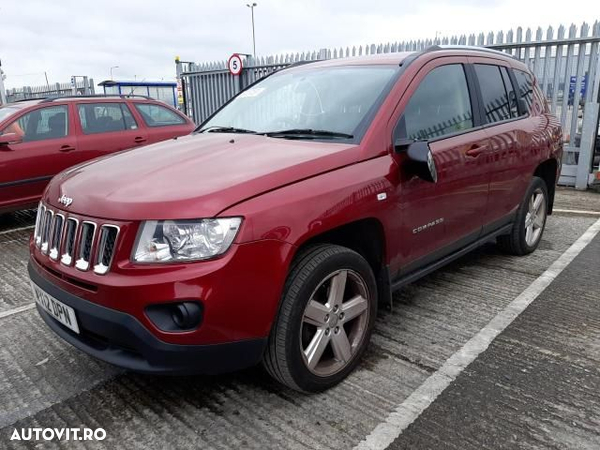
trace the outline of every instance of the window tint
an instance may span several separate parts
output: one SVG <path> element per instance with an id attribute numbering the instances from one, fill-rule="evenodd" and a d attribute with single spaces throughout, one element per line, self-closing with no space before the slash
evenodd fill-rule
<path id="1" fill-rule="evenodd" d="M 150 127 L 156 127 L 174 125 L 184 124 L 185 120 L 176 113 L 165 107 L 154 104 L 149 104 L 135 103 L 135 107 L 138 111 L 147 125 Z"/>
<path id="2" fill-rule="evenodd" d="M 22 142 L 40 141 L 40 140 L 60 138 L 68 135 L 68 107 L 64 105 L 60 106 L 55 106 L 37 109 L 26 114 L 8 126 L 3 132 L 6 133 L 15 133 L 22 137 Z"/>
<path id="3" fill-rule="evenodd" d="M 94 134 L 110 132 L 115 132 L 127 130 L 137 129 L 138 127 L 131 113 L 125 104 L 121 103 L 86 103 L 77 105 L 79 117 L 84 134 Z"/>
<path id="4" fill-rule="evenodd" d="M 476 64 L 475 69 L 481 90 L 485 113 L 487 123 L 492 123 L 512 118 L 511 114 L 507 91 L 506 91 L 499 67 L 492 65 L 484 65 Z"/>
<path id="5" fill-rule="evenodd" d="M 527 112 L 530 112 L 532 103 L 533 93 L 533 77 L 528 73 L 518 70 L 514 70 L 514 74 L 518 85 L 518 92 L 519 98 L 523 99 L 527 109 Z"/>
<path id="6" fill-rule="evenodd" d="M 473 116 L 465 73 L 462 64 L 453 64 L 439 67 L 431 71 L 421 82 L 419 86 L 410 99 L 394 133 L 394 138 L 405 137 L 412 139 L 426 140 L 468 129 L 473 127 Z"/>
<path id="7" fill-rule="evenodd" d="M 501 67 L 500 69 L 505 88 L 508 95 L 508 99 L 511 117 L 518 117 L 518 112 L 517 101 L 515 91 L 510 77 L 507 68 Z"/>

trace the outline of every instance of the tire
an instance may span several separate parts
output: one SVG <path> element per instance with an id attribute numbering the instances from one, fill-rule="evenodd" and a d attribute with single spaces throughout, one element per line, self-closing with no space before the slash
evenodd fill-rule
<path id="1" fill-rule="evenodd" d="M 548 192 L 546 184 L 540 177 L 533 177 L 523 201 L 519 207 L 510 234 L 497 237 L 497 243 L 501 249 L 510 254 L 520 256 L 531 253 L 537 248 L 542 237 L 546 222 L 548 207 Z M 536 209 L 534 202 L 542 201 Z M 535 213 L 531 224 L 529 223 L 533 211 Z M 531 226 L 533 230 L 528 233 L 528 228 Z M 541 200 L 537 200 L 541 194 Z"/>
<path id="2" fill-rule="evenodd" d="M 271 332 L 263 360 L 263 365 L 271 376 L 281 383 L 295 390 L 306 392 L 318 392 L 328 389 L 343 380 L 357 365 L 368 344 L 377 314 L 377 291 L 375 278 L 370 266 L 362 256 L 352 250 L 340 246 L 324 244 L 312 247 L 300 253 L 293 262 L 285 285 L 279 312 Z M 334 289 L 343 285 L 344 289 Z"/>

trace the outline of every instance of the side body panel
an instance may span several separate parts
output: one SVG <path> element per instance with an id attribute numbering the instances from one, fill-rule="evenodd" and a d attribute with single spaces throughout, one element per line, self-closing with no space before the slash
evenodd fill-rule
<path id="1" fill-rule="evenodd" d="M 24 115 L 43 107 L 64 106 L 68 107 L 68 135 L 64 137 L 25 142 L 5 147 L 0 152 L 0 210 L 9 210 L 16 206 L 33 204 L 38 201 L 44 189 L 52 177 L 61 171 L 83 160 L 78 157 L 79 153 L 74 112 L 71 104 L 55 102 L 25 109 L 5 124 L 7 126 Z"/>

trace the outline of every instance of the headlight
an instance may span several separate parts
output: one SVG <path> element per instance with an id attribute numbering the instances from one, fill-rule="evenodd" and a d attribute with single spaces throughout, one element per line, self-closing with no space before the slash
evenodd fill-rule
<path id="1" fill-rule="evenodd" d="M 220 218 L 216 219 L 148 221 L 144 221 L 138 234 L 137 243 L 134 254 L 134 262 L 192 261 L 206 259 L 222 254 L 230 247 L 239 229 L 242 219 L 238 217 L 232 218 Z"/>

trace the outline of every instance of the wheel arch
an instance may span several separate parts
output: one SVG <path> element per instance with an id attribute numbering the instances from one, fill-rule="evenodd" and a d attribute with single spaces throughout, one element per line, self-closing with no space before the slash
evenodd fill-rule
<path id="1" fill-rule="evenodd" d="M 542 179 L 546 185 L 548 193 L 548 215 L 552 214 L 555 195 L 558 172 L 558 163 L 556 159 L 552 158 L 541 162 L 536 168 L 533 175 Z"/>

